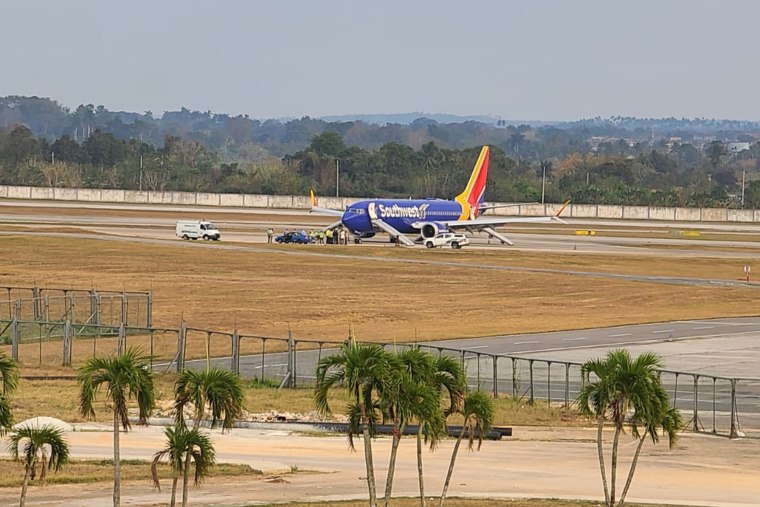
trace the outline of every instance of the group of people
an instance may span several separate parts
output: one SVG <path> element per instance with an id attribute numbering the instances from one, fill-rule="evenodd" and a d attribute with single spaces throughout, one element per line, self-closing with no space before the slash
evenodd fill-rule
<path id="1" fill-rule="evenodd" d="M 343 227 L 333 229 L 329 229 L 326 231 L 319 231 L 325 238 L 327 244 L 337 244 L 348 245 L 348 230 Z"/>
<path id="2" fill-rule="evenodd" d="M 319 230 L 311 230 L 307 233 L 304 229 L 301 233 L 308 236 L 311 240 L 313 242 L 317 244 L 338 244 L 347 245 L 349 234 L 347 229 L 343 227 L 340 227 L 335 229 Z M 272 243 L 274 236 L 274 229 L 270 227 L 267 230 L 267 243 Z M 289 230 L 285 229 L 284 233 L 287 234 Z"/>

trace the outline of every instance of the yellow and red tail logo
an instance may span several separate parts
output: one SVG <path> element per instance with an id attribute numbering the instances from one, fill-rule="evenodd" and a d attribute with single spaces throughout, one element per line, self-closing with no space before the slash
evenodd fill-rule
<path id="1" fill-rule="evenodd" d="M 483 146 L 467 185 L 463 192 L 456 197 L 455 201 L 459 203 L 462 207 L 462 213 L 459 220 L 473 219 L 477 217 L 479 204 L 483 203 L 484 199 L 490 154 L 490 146 Z"/>

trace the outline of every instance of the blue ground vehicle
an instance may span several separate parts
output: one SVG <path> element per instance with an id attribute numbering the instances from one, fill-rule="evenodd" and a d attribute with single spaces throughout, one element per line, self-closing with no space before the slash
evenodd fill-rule
<path id="1" fill-rule="evenodd" d="M 284 243 L 307 244 L 313 242 L 313 238 L 309 237 L 308 235 L 297 231 L 292 232 L 288 232 L 279 236 L 275 237 L 275 242 L 280 243 Z"/>

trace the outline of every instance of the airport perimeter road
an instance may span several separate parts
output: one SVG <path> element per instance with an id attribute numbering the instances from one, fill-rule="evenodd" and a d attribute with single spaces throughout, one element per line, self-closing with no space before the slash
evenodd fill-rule
<path id="1" fill-rule="evenodd" d="M 749 378 L 760 378 L 760 317 L 735 318 L 682 321 L 545 333 L 509 335 L 427 342 L 423 345 L 491 355 L 504 355 L 572 362 L 582 362 L 592 357 L 597 357 L 614 348 L 627 348 L 633 351 L 655 351 L 664 357 L 665 369 L 726 377 Z M 273 371 L 280 375 L 286 371 L 287 357 L 286 353 L 272 353 L 265 356 L 253 355 L 241 357 L 241 373 L 248 377 L 260 377 L 263 369 L 268 377 Z M 319 357 L 335 352 L 326 346 L 323 350 L 298 350 L 296 367 L 299 377 L 312 375 Z M 188 367 L 205 368 L 205 359 L 186 363 Z M 229 367 L 230 359 L 226 357 L 212 360 L 219 366 Z"/>
<path id="2" fill-rule="evenodd" d="M 679 343 L 684 350 L 700 351 L 698 354 L 674 354 L 665 356 L 666 369 L 734 377 L 760 377 L 760 317 L 735 318 L 682 321 L 545 333 L 500 336 L 432 342 L 427 344 L 448 348 L 472 350 L 488 354 L 509 355 L 582 362 L 591 357 L 596 357 L 608 349 L 634 346 L 656 351 L 661 348 L 670 349 L 673 343 Z M 734 355 L 730 361 L 725 357 L 729 351 Z M 718 349 L 712 351 L 712 343 Z"/>

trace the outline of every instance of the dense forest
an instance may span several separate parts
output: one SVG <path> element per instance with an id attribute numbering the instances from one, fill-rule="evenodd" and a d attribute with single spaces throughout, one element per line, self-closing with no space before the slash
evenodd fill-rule
<path id="1" fill-rule="evenodd" d="M 370 118 L 261 120 L 183 109 L 154 118 L 152 113 L 111 112 L 102 106 L 82 105 L 71 111 L 51 99 L 15 96 L 0 98 L 0 184 L 19 185 L 286 194 L 306 194 L 311 187 L 321 194 L 335 195 L 338 173 L 340 196 L 453 196 L 463 188 L 482 144 L 493 146 L 486 198 L 490 201 L 540 201 L 545 176 L 545 200 L 553 203 L 569 199 L 577 203 L 679 206 L 742 207 L 760 207 L 760 123 L 728 120 L 678 119 L 597 118 L 566 123 L 513 124 L 500 119 L 446 123 L 427 116 L 405 123 L 370 123 Z"/>

